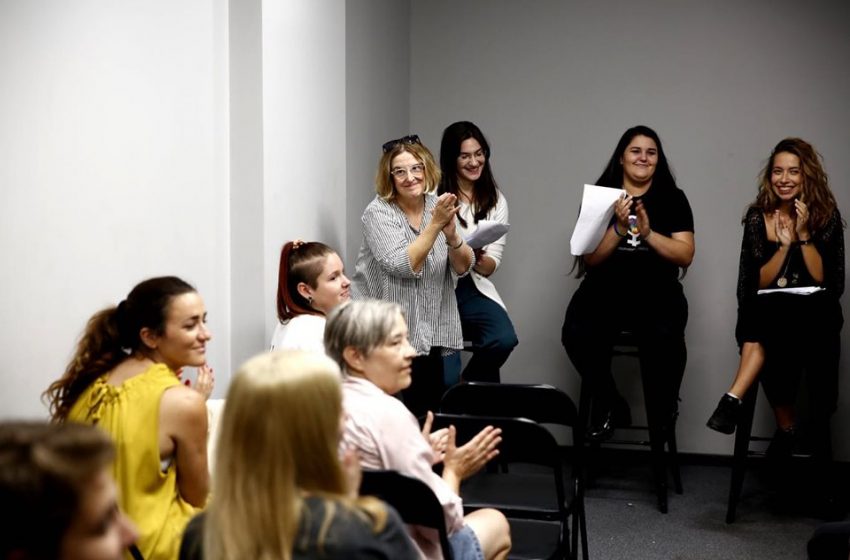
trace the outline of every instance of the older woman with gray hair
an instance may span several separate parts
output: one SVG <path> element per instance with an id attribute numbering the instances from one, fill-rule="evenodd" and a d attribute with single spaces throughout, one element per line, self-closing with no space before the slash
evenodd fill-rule
<path id="1" fill-rule="evenodd" d="M 422 480 L 431 487 L 444 509 L 450 542 L 456 559 L 506 559 L 511 545 L 509 526 L 504 515 L 494 509 L 478 510 L 464 517 L 459 490 L 460 482 L 475 473 L 497 454 L 502 431 L 487 427 L 465 445 L 456 447 L 454 428 L 429 433 L 432 417 L 430 412 L 421 433 L 417 421 L 404 404 L 392 396 L 411 384 L 411 361 L 416 354 L 408 339 L 407 324 L 401 307 L 396 303 L 374 300 L 360 300 L 343 303 L 329 314 L 325 331 L 325 346 L 327 354 L 338 363 L 344 374 L 343 391 L 346 415 L 342 446 L 358 451 L 362 468 L 368 469 L 389 469 Z M 435 534 L 414 528 L 411 535 L 427 559 L 441 559 L 440 546 Z M 432 470 L 432 466 L 440 461 L 444 464 L 442 477 Z"/>

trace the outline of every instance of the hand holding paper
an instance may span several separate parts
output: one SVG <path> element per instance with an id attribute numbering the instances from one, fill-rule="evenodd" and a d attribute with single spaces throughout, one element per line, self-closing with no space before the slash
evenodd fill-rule
<path id="1" fill-rule="evenodd" d="M 580 213 L 570 242 L 571 254 L 575 256 L 583 255 L 594 251 L 603 237 L 613 215 L 615 202 L 623 195 L 624 190 L 585 184 L 582 199 Z"/>

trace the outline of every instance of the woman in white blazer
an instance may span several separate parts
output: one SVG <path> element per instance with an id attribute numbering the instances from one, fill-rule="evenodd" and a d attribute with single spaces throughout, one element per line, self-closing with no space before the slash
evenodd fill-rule
<path id="1" fill-rule="evenodd" d="M 506 240 L 504 236 L 494 242 L 475 251 L 476 263 L 470 275 L 458 279 L 456 293 L 464 339 L 471 343 L 473 355 L 462 374 L 462 380 L 499 382 L 501 368 L 518 342 L 515 331 L 504 304 L 490 278 L 500 264 Z M 482 219 L 508 224 L 508 204 L 497 186 L 490 167 L 490 147 L 481 130 L 472 122 L 460 121 L 448 126 L 443 133 L 440 154 L 442 177 L 440 193 L 451 193 L 457 197 L 459 205 L 458 220 L 461 233 L 465 238 L 477 230 Z"/>

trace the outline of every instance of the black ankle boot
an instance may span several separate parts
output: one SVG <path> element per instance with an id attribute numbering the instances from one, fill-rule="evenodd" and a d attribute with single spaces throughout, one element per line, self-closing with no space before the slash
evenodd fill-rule
<path id="1" fill-rule="evenodd" d="M 707 422 L 707 426 L 711 429 L 726 434 L 731 434 L 735 431 L 742 407 L 743 403 L 740 399 L 734 397 L 728 394 L 724 394 L 721 398 L 715 410 Z"/>
<path id="2" fill-rule="evenodd" d="M 590 425 L 587 430 L 586 437 L 589 441 L 601 442 L 611 438 L 616 427 L 631 426 L 631 419 L 630 408 L 627 402 L 622 396 L 618 395 L 611 400 L 599 400 L 594 402 Z"/>

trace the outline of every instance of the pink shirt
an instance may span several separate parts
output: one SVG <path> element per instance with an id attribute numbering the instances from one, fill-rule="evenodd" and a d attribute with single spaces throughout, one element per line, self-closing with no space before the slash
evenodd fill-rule
<path id="1" fill-rule="evenodd" d="M 417 421 L 401 401 L 389 395 L 368 380 L 358 377 L 346 376 L 343 383 L 344 405 L 347 415 L 343 437 L 343 446 L 358 449 L 361 465 L 364 469 L 395 470 L 405 475 L 422 480 L 431 488 L 444 508 L 447 529 L 450 535 L 464 525 L 462 499 L 431 469 L 435 459 L 431 445 L 422 434 Z M 437 533 L 418 527 L 411 535 L 427 559 L 441 559 L 442 555 Z"/>

